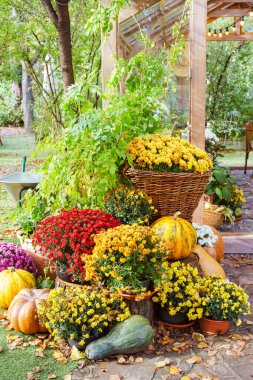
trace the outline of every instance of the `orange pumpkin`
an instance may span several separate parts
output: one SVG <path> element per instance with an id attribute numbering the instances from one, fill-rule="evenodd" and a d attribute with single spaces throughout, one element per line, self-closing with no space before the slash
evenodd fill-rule
<path id="1" fill-rule="evenodd" d="M 218 240 L 215 244 L 214 247 L 216 251 L 216 259 L 218 262 L 224 259 L 224 254 L 225 248 L 224 241 L 219 231 L 218 231 L 213 227 L 211 227 L 214 233 L 218 238 Z"/>
<path id="2" fill-rule="evenodd" d="M 25 288 L 35 288 L 36 282 L 34 276 L 30 273 L 22 269 L 8 268 L 0 273 L 0 308 L 4 308 L 7 309 L 13 299 L 19 292 L 21 290 Z"/>
<path id="3" fill-rule="evenodd" d="M 219 262 L 224 259 L 224 249 L 225 251 L 224 243 L 223 239 L 220 233 L 213 227 L 209 226 L 212 230 L 213 232 L 218 238 L 217 242 L 215 243 L 213 247 L 206 247 L 204 248 L 208 254 L 214 258 L 215 260 Z"/>
<path id="4" fill-rule="evenodd" d="M 172 256 L 171 258 L 175 260 L 188 257 L 193 250 L 197 242 L 197 234 L 191 223 L 186 220 L 179 217 L 180 213 L 181 212 L 177 212 L 174 216 L 169 216 L 163 217 L 157 220 L 152 226 L 152 230 L 160 234 L 163 238 L 167 244 Z"/>
<path id="5" fill-rule="evenodd" d="M 40 303 L 47 298 L 50 292 L 50 289 L 23 289 L 15 296 L 10 305 L 8 312 L 8 317 L 13 327 L 16 331 L 21 332 L 25 334 L 31 334 L 47 332 L 46 327 L 42 326 L 39 322 L 37 311 Z"/>
<path id="6" fill-rule="evenodd" d="M 218 276 L 224 279 L 226 278 L 225 272 L 224 271 L 220 264 L 212 257 L 208 254 L 204 248 L 199 245 L 196 245 L 194 249 L 194 253 L 198 254 L 199 260 L 199 264 L 202 270 L 204 277 L 208 277 L 214 275 Z"/>

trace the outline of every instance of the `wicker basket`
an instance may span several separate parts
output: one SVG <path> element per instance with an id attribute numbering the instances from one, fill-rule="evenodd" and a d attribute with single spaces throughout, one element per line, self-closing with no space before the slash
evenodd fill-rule
<path id="1" fill-rule="evenodd" d="M 125 176 L 130 179 L 134 186 L 139 189 L 143 190 L 153 199 L 153 204 L 158 211 L 153 220 L 157 219 L 164 216 L 172 215 L 178 211 L 181 211 L 181 217 L 191 222 L 193 212 L 196 209 L 210 177 L 211 173 L 207 172 L 202 175 L 195 173 L 173 173 L 167 172 L 163 173 L 159 172 L 146 171 L 132 168 L 127 168 L 124 172 Z"/>
<path id="2" fill-rule="evenodd" d="M 224 215 L 220 213 L 215 212 L 215 210 L 211 209 L 205 209 L 204 212 L 203 224 L 216 228 L 217 229 L 224 221 Z"/>

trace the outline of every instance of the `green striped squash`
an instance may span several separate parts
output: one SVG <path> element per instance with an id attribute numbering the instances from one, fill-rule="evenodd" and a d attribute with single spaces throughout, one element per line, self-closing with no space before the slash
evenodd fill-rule
<path id="1" fill-rule="evenodd" d="M 157 220 L 152 226 L 152 230 L 160 234 L 166 242 L 174 260 L 188 257 L 191 253 L 195 247 L 197 243 L 197 236 L 196 232 L 191 223 L 179 217 L 180 213 L 181 212 L 177 212 L 174 216 L 169 216 L 163 217 Z"/>

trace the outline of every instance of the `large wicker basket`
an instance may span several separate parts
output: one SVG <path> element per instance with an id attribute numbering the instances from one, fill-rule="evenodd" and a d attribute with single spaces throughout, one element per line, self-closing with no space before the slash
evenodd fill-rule
<path id="1" fill-rule="evenodd" d="M 128 168 L 123 172 L 131 181 L 136 188 L 144 190 L 153 199 L 153 204 L 158 211 L 155 217 L 155 219 L 165 216 L 172 215 L 178 211 L 181 211 L 181 217 L 191 222 L 193 212 L 196 209 L 210 177 L 211 173 L 207 172 L 202 175 L 195 173 L 174 173 L 166 172 L 166 173 L 147 171 L 132 168 Z"/>

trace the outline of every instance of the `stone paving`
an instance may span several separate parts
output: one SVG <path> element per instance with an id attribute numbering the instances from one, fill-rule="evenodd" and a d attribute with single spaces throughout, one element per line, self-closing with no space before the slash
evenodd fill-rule
<path id="1" fill-rule="evenodd" d="M 253 174 L 252 170 L 248 170 L 246 176 L 243 170 L 232 170 L 232 175 L 237 178 L 239 186 L 243 189 L 246 202 L 243 206 L 243 214 L 241 220 L 232 224 L 230 223 L 223 224 L 219 229 L 224 232 L 243 233 L 253 233 Z"/>
<path id="2" fill-rule="evenodd" d="M 253 314 L 245 317 L 244 323 L 239 327 L 232 325 L 228 333 L 222 336 L 213 335 L 205 336 L 205 341 L 201 344 L 198 340 L 199 336 L 202 340 L 202 335 L 192 335 L 193 331 L 200 332 L 197 324 L 192 328 L 181 330 L 174 330 L 169 327 L 166 331 L 166 335 L 170 343 L 158 347 L 153 354 L 136 354 L 131 357 L 125 357 L 126 361 L 121 364 L 118 363 L 118 358 L 112 358 L 108 360 L 89 363 L 68 376 L 65 380 L 86 380 L 90 379 L 107 380 L 186 380 L 196 379 L 215 380 L 252 380 L 253 376 Z M 252 304 L 253 301 L 253 255 L 228 255 L 223 262 L 224 268 L 229 279 L 238 283 L 243 286 L 249 295 Z"/>

